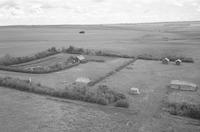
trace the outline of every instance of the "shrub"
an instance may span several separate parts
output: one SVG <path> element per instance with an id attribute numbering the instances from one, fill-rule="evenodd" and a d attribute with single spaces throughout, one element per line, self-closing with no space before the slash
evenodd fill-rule
<path id="1" fill-rule="evenodd" d="M 65 90 L 58 90 L 51 88 L 43 86 L 39 83 L 36 83 L 30 82 L 27 80 L 23 80 L 15 78 L 7 77 L 1 78 L 0 76 L 0 86 L 2 86 L 19 90 L 24 91 L 31 92 L 39 94 L 47 95 L 56 97 L 70 99 L 83 101 L 87 102 L 100 104 L 102 105 L 106 105 L 110 103 L 113 103 L 120 100 L 124 100 L 126 99 L 125 95 L 124 95 L 112 90 L 106 86 L 99 86 L 99 87 L 96 92 L 94 92 L 90 91 L 87 87 L 79 85 L 74 85 L 73 87 L 64 89 Z M 128 107 L 123 104 L 119 104 L 116 106 L 123 107 Z"/>
<path id="2" fill-rule="evenodd" d="M 18 67 L 8 66 L 6 66 L 0 65 L 0 70 L 10 71 L 17 72 L 28 73 L 37 74 L 41 74 L 54 72 L 70 68 L 76 66 L 80 64 L 79 62 L 74 63 L 73 64 L 72 59 L 67 59 L 67 61 L 62 63 L 57 63 L 53 65 L 45 67 L 37 67 L 33 69 L 26 69 Z"/>
<path id="3" fill-rule="evenodd" d="M 97 98 L 97 102 L 95 103 L 103 105 L 108 105 L 109 103 L 107 99 L 103 97 L 99 97 L 101 98 Z"/>
<path id="4" fill-rule="evenodd" d="M 116 107 L 121 107 L 128 108 L 129 106 L 129 104 L 127 100 L 125 99 L 121 99 L 123 100 L 118 100 L 115 104 Z"/>
<path id="5" fill-rule="evenodd" d="M 62 48 L 62 52 L 66 53 L 77 54 L 93 55 L 102 56 L 114 57 L 129 58 L 134 58 L 134 56 L 122 55 L 118 53 L 119 54 L 113 53 L 111 53 L 99 50 L 94 50 L 88 49 L 78 48 L 73 46 L 69 46 L 69 48 L 65 49 L 67 48 Z"/>
<path id="6" fill-rule="evenodd" d="M 104 85 L 99 85 L 97 89 L 97 94 L 101 96 L 103 96 L 107 99 L 108 103 L 112 103 L 122 99 L 126 99 L 126 96 L 124 94 L 120 93 L 117 92 L 109 88 L 108 86 Z"/>
<path id="7" fill-rule="evenodd" d="M 7 54 L 3 57 L 0 59 L 0 65 L 4 65 L 6 66 L 13 65 L 17 64 L 24 63 L 35 60 L 47 57 L 53 55 L 58 54 L 59 52 L 55 47 L 51 47 L 53 48 L 50 48 L 44 51 L 38 53 L 32 56 L 16 57 L 12 57 L 11 55 Z"/>
<path id="8" fill-rule="evenodd" d="M 182 104 L 178 103 L 169 103 L 167 104 L 168 112 L 169 110 L 170 114 L 183 116 L 192 117 L 190 118 L 200 119 L 200 105 L 189 104 L 185 103 L 180 103 Z"/>
<path id="9" fill-rule="evenodd" d="M 144 54 L 140 55 L 137 57 L 138 59 L 147 60 L 160 60 L 160 58 L 158 57 L 153 56 L 149 54 Z"/>

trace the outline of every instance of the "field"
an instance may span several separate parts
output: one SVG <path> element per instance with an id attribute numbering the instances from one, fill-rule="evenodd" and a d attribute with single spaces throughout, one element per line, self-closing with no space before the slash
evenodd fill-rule
<path id="1" fill-rule="evenodd" d="M 163 106 L 163 102 L 186 102 L 199 104 L 200 94 L 198 89 L 196 92 L 171 92 L 167 87 L 171 80 L 185 80 L 193 82 L 200 86 L 200 47 L 199 43 L 200 27 L 200 22 L 176 22 L 172 23 L 127 24 L 105 25 L 82 25 L 38 26 L 16 26 L 0 27 L 0 57 L 6 54 L 10 54 L 14 56 L 24 56 L 34 54 L 53 46 L 57 48 L 67 47 L 71 45 L 76 47 L 101 50 L 118 54 L 123 54 L 133 56 L 147 54 L 158 57 L 165 55 L 172 55 L 191 57 L 194 59 L 194 63 L 182 63 L 179 67 L 172 62 L 168 65 L 164 65 L 159 61 L 141 60 L 137 60 L 114 74 L 105 78 L 94 86 L 88 88 L 95 89 L 100 85 L 106 85 L 115 90 L 126 95 L 130 104 L 130 108 L 116 108 L 111 105 L 103 106 L 76 101 L 55 98 L 48 96 L 42 96 L 10 89 L 0 88 L 0 131 L 8 132 L 21 131 L 39 131 L 44 132 L 48 131 L 53 132 L 59 131 L 82 132 L 92 131 L 93 132 L 107 131 L 124 132 L 156 132 L 165 131 L 200 132 L 200 126 L 199 120 L 186 117 L 172 115 L 167 112 Z M 68 69 L 48 74 L 32 74 L 0 71 L 0 77 L 9 76 L 24 79 L 30 79 L 34 82 L 57 89 L 62 89 L 66 86 L 71 85 L 78 77 L 84 77 L 93 80 L 97 79 L 105 75 L 131 60 L 126 58 L 84 55 L 89 60 L 102 60 L 105 62 L 98 62 L 90 61 Z M 64 61 L 70 56 L 76 56 L 78 55 L 62 53 L 22 64 L 14 65 L 14 67 L 21 67 L 25 68 L 30 67 L 52 65 Z M 141 95 L 130 95 L 128 92 L 131 87 L 139 88 Z M 78 34 L 84 29 L 85 34 Z"/>
<path id="2" fill-rule="evenodd" d="M 10 76 L 17 77 L 23 79 L 27 79 L 31 78 L 33 82 L 38 82 L 46 86 L 52 87 L 55 88 L 62 88 L 75 82 L 77 78 L 89 78 L 90 80 L 94 80 L 113 70 L 114 69 L 119 65 L 121 65 L 126 62 L 130 60 L 131 59 L 113 58 L 108 58 L 107 56 L 105 60 L 104 58 L 106 57 L 87 57 L 86 55 L 86 58 L 91 58 L 102 59 L 106 61 L 104 63 L 98 62 L 89 62 L 85 64 L 81 64 L 72 68 L 65 70 L 48 74 L 42 74 L 38 75 L 22 73 L 16 73 L 10 72 L 0 71 L 1 75 L 0 76 L 6 77 L 4 76 Z M 55 55 L 57 56 L 49 57 L 44 61 L 38 63 L 32 62 L 30 62 L 22 65 L 24 66 L 21 66 L 26 68 L 26 67 L 41 66 L 51 65 L 51 63 L 56 63 L 58 57 L 59 62 L 63 60 L 64 60 L 63 56 L 71 56 L 69 55 L 62 55 L 62 60 L 60 58 L 61 55 Z M 17 65 L 15 66 L 20 66 L 23 64 L 19 64 L 21 65 Z M 48 58 L 54 58 L 52 59 L 48 60 L 50 59 Z"/>

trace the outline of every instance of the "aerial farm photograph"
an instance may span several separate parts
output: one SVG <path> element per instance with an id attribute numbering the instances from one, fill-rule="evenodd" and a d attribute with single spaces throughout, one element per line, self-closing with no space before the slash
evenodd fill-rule
<path id="1" fill-rule="evenodd" d="M 0 132 L 200 132 L 200 0 L 0 0 Z"/>

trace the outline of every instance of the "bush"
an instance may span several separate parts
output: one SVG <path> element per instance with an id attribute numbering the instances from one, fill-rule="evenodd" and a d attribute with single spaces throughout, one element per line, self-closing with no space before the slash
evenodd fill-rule
<path id="1" fill-rule="evenodd" d="M 186 116 L 191 118 L 200 119 L 200 105 L 189 104 L 185 103 L 180 103 L 182 104 L 178 103 L 168 103 L 167 106 L 168 110 L 170 113 L 171 114 L 175 115 Z"/>
<path id="2" fill-rule="evenodd" d="M 99 85 L 97 89 L 97 94 L 103 96 L 107 99 L 109 103 L 112 103 L 122 99 L 126 99 L 126 96 L 124 94 L 120 93 L 117 92 L 109 88 L 108 86 L 104 85 Z"/>
<path id="3" fill-rule="evenodd" d="M 24 91 L 31 92 L 39 94 L 47 95 L 56 97 L 70 99 L 83 101 L 87 102 L 100 104 L 102 105 L 106 105 L 110 103 L 113 103 L 119 100 L 125 99 L 126 98 L 123 94 L 117 93 L 118 92 L 112 90 L 106 86 L 100 86 L 98 90 L 95 92 L 90 91 L 89 88 L 88 88 L 84 86 L 75 85 L 71 88 L 67 88 L 63 90 L 58 89 L 58 90 L 51 88 L 43 86 L 39 83 L 28 82 L 30 81 L 28 80 L 22 80 L 15 78 L 7 77 L 1 78 L 0 76 L 0 86 L 2 86 L 19 90 Z"/>
<path id="4" fill-rule="evenodd" d="M 116 102 L 117 101 L 121 99 L 126 99 L 125 95 L 122 94 L 112 90 L 106 86 L 104 85 L 101 86 L 101 85 L 97 88 L 96 92 L 94 92 L 90 91 L 87 87 L 75 84 L 70 88 L 66 88 L 65 92 L 64 90 L 65 96 L 65 98 L 73 99 L 75 100 L 79 100 L 87 102 L 101 104 L 101 105 L 105 105 Z"/>
<path id="5" fill-rule="evenodd" d="M 129 106 L 129 104 L 127 100 L 125 99 L 121 100 L 118 100 L 115 104 L 116 107 L 121 107 L 128 108 Z"/>
<path id="6" fill-rule="evenodd" d="M 158 57 L 153 56 L 149 54 L 144 54 L 140 55 L 137 57 L 138 59 L 147 60 L 160 60 L 160 58 Z"/>
<path id="7" fill-rule="evenodd" d="M 0 70 L 10 71 L 17 72 L 28 73 L 37 74 L 41 74 L 55 72 L 66 69 L 76 66 L 80 64 L 79 62 L 73 63 L 72 59 L 67 59 L 67 61 L 62 63 L 57 63 L 53 65 L 45 67 L 36 67 L 33 69 L 26 69 L 18 67 L 8 66 L 0 65 Z"/>
<path id="8" fill-rule="evenodd" d="M 55 47 L 51 47 L 53 48 L 50 48 L 44 51 L 38 53 L 32 56 L 16 57 L 12 57 L 11 55 L 7 54 L 3 57 L 0 59 L 0 65 L 6 65 L 4 66 L 14 65 L 22 63 L 24 63 L 39 59 L 47 57 L 53 55 L 58 54 L 59 52 Z"/>
<path id="9" fill-rule="evenodd" d="M 69 48 L 65 49 L 67 48 L 62 48 L 62 52 L 66 53 L 77 54 L 93 55 L 102 56 L 114 57 L 127 58 L 134 58 L 134 56 L 123 55 L 119 54 L 106 52 L 99 50 L 94 50 L 88 49 L 78 48 L 73 46 L 69 46 Z"/>

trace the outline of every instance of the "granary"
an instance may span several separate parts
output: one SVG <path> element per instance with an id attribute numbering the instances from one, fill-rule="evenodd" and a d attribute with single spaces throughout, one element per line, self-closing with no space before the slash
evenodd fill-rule
<path id="1" fill-rule="evenodd" d="M 170 82 L 170 86 L 169 87 L 173 89 L 185 91 L 196 91 L 198 88 L 199 87 L 195 84 L 190 82 L 177 80 L 173 80 Z"/>
<path id="2" fill-rule="evenodd" d="M 183 62 L 179 59 L 177 59 L 175 62 L 176 65 L 179 65 Z"/>
<path id="3" fill-rule="evenodd" d="M 86 59 L 83 55 L 80 55 L 76 57 L 77 59 L 80 63 L 84 63 L 88 61 Z"/>
<path id="4" fill-rule="evenodd" d="M 91 80 L 88 78 L 82 77 L 78 77 L 80 78 L 77 78 L 75 82 L 78 83 L 88 84 Z"/>
<path id="5" fill-rule="evenodd" d="M 165 64 L 167 64 L 171 61 L 167 58 L 163 58 L 165 59 L 162 59 L 162 63 Z"/>

